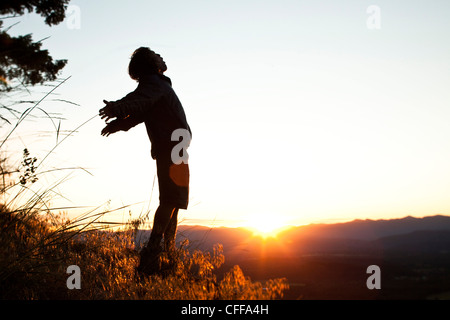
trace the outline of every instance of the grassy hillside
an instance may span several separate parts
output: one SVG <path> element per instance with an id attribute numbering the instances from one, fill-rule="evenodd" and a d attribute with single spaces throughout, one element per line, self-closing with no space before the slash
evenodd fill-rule
<path id="1" fill-rule="evenodd" d="M 84 231 L 67 221 L 56 222 L 35 212 L 13 212 L 1 206 L 0 216 L 0 299 L 155 299 L 159 300 L 172 299 L 269 299 L 280 298 L 288 287 L 285 279 L 270 280 L 265 283 L 255 282 L 245 276 L 239 266 L 233 266 L 219 278 L 215 274 L 216 270 L 223 265 L 225 258 L 220 245 L 216 245 L 213 251 L 206 253 L 199 250 L 189 251 L 187 241 L 175 250 L 164 254 L 160 258 L 161 272 L 151 276 L 141 276 L 135 272 L 139 259 L 138 249 L 134 245 L 134 233 L 132 229 L 120 232 L 94 230 Z M 81 271 L 81 289 L 68 289 L 66 282 L 70 275 L 66 269 L 72 265 L 78 266 Z"/>

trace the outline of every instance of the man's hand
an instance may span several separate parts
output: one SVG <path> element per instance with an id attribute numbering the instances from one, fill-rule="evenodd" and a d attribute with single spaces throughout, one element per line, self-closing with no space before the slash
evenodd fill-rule
<path id="1" fill-rule="evenodd" d="M 101 119 L 105 119 L 105 122 L 107 122 L 111 119 L 115 117 L 114 113 L 113 115 L 112 104 L 114 103 L 104 100 L 103 101 L 106 105 L 105 107 L 99 110 L 99 114 L 101 118 Z"/>
<path id="2" fill-rule="evenodd" d="M 118 120 L 114 120 L 112 121 L 106 125 L 106 127 L 102 129 L 101 134 L 103 136 L 104 136 L 108 137 L 109 135 L 114 133 L 120 130 L 120 126 Z"/>

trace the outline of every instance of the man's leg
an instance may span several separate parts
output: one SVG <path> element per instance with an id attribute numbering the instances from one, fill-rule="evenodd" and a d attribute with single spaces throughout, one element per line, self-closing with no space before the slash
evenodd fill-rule
<path id="1" fill-rule="evenodd" d="M 159 267 L 159 260 L 158 255 L 161 253 L 162 249 L 160 245 L 163 236 L 170 222 L 173 213 L 175 209 L 173 206 L 165 205 L 161 204 L 158 208 L 155 213 L 153 226 L 150 238 L 146 246 L 142 250 L 140 256 L 140 265 L 137 269 L 145 273 L 153 273 L 158 271 Z"/>
<path id="2" fill-rule="evenodd" d="M 160 246 L 163 237 L 166 231 L 170 224 L 172 216 L 176 208 L 170 205 L 161 204 L 158 208 L 155 213 L 153 226 L 150 238 L 147 247 L 152 248 L 156 248 Z"/>
<path id="3" fill-rule="evenodd" d="M 168 225 L 164 233 L 164 246 L 166 252 L 175 248 L 175 241 L 177 229 L 178 221 L 178 208 L 175 208 L 175 209 L 172 214 L 172 216 Z"/>

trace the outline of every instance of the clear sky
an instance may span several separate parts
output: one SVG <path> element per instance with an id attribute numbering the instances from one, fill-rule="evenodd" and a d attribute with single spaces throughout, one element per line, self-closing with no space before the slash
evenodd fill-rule
<path id="1" fill-rule="evenodd" d="M 193 132 L 190 154 L 191 182 L 190 208 L 180 214 L 185 223 L 201 223 L 209 226 L 251 224 L 256 220 L 271 220 L 275 224 L 298 224 L 352 220 L 356 218 L 371 219 L 450 214 L 450 8 L 448 0 L 397 1 L 331 0 L 309 1 L 100 1 L 74 0 L 69 4 L 76 6 L 65 22 L 50 28 L 36 15 L 25 15 L 10 31 L 14 34 L 32 33 L 35 40 L 51 36 L 42 43 L 56 59 L 69 59 L 61 77 L 72 77 L 57 91 L 59 98 L 76 102 L 79 106 L 46 101 L 45 110 L 63 113 L 67 120 L 61 123 L 62 130 L 70 130 L 94 116 L 103 105 L 102 101 L 119 99 L 135 88 L 137 84 L 126 75 L 129 58 L 136 47 L 148 46 L 162 55 L 168 66 L 167 73 L 183 105 Z M 48 166 L 62 167 L 79 166 L 88 169 L 92 176 L 79 169 L 57 189 L 70 201 L 61 199 L 62 205 L 97 206 L 111 200 L 110 208 L 133 203 L 132 213 L 136 214 L 158 205 L 157 184 L 149 203 L 156 166 L 150 155 L 150 144 L 143 125 L 107 138 L 100 136 L 103 121 L 96 117 L 56 149 Z M 52 148 L 56 140 L 46 135 L 28 135 L 18 130 L 17 147 L 27 146 L 38 155 Z M 40 131 L 52 131 L 51 121 L 39 121 Z M 119 211 L 119 219 L 128 213 Z"/>

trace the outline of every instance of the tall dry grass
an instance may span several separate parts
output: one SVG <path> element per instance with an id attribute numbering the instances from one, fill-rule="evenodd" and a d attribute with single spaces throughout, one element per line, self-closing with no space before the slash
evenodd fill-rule
<path id="1" fill-rule="evenodd" d="M 288 287 L 285 279 L 270 280 L 265 284 L 251 281 L 237 265 L 224 275 L 222 279 L 217 279 L 215 272 L 225 261 L 221 245 L 217 245 L 208 252 L 190 249 L 187 241 L 180 244 L 172 251 L 163 253 L 159 260 L 161 272 L 151 276 L 141 276 L 136 271 L 139 260 L 139 250 L 136 246 L 138 229 L 149 220 L 148 212 L 120 225 L 101 221 L 104 216 L 116 210 L 123 210 L 127 206 L 111 210 L 103 205 L 87 210 L 75 218 L 69 219 L 63 208 L 51 208 L 50 199 L 59 193 L 55 189 L 65 181 L 65 177 L 39 188 L 33 188 L 36 182 L 51 171 L 60 169 L 45 169 L 44 163 L 59 145 L 93 118 L 91 118 L 61 138 L 59 125 L 55 125 L 56 145 L 41 159 L 35 158 L 28 150 L 24 150 L 20 168 L 8 165 L 8 157 L 0 161 L 0 174 L 2 183 L 0 191 L 0 285 L 0 299 L 87 299 L 91 300 L 118 299 L 269 299 L 280 298 Z M 0 150 L 5 146 L 13 131 L 31 115 L 33 110 L 39 109 L 42 102 L 61 85 L 63 81 L 19 115 L 0 145 Z M 67 284 L 67 267 L 77 265 L 81 272 L 81 289 L 68 289 Z M 74 170 L 81 168 L 68 168 Z"/>

